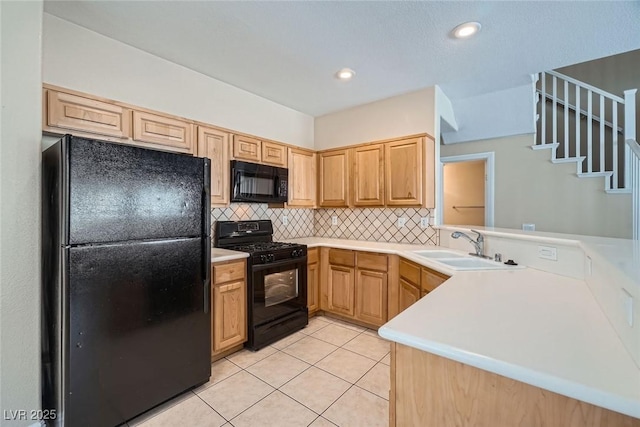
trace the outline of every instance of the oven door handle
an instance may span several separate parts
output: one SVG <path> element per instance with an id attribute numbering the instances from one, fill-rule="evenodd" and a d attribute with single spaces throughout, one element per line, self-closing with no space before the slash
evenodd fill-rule
<path id="1" fill-rule="evenodd" d="M 259 271 L 267 269 L 277 268 L 285 266 L 297 266 L 298 264 L 302 264 L 306 266 L 307 262 L 307 257 L 294 258 L 283 260 L 277 262 L 264 264 L 255 265 L 252 267 L 252 271 Z"/>

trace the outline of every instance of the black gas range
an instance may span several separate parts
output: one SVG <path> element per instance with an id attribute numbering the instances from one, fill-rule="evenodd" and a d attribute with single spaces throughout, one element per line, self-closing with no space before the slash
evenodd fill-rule
<path id="1" fill-rule="evenodd" d="M 270 220 L 258 220 L 256 221 L 217 221 L 215 227 L 214 246 L 249 253 L 247 264 L 247 293 L 248 335 L 247 348 L 257 350 L 278 340 L 306 326 L 308 322 L 307 295 L 307 245 L 279 242 L 273 242 L 273 227 Z"/>

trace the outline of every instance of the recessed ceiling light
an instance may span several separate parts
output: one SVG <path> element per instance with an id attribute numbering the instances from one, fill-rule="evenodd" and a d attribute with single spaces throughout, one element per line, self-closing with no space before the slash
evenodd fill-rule
<path id="1" fill-rule="evenodd" d="M 355 76 L 355 71 L 349 68 L 343 68 L 337 72 L 335 76 L 339 79 L 342 80 L 349 80 L 353 77 Z"/>
<path id="2" fill-rule="evenodd" d="M 467 22 L 462 24 L 461 24 L 456 27 L 452 30 L 452 33 L 455 38 L 467 38 L 479 32 L 481 28 L 481 24 L 478 22 Z"/>

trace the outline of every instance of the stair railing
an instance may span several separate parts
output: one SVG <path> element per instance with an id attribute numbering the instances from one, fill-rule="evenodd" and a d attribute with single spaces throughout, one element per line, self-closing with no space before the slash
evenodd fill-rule
<path id="1" fill-rule="evenodd" d="M 625 91 L 623 98 L 555 71 L 547 71 L 539 74 L 540 87 L 537 102 L 542 95 L 540 115 L 541 131 L 535 148 L 551 148 L 554 162 L 577 162 L 577 172 L 579 176 L 605 176 L 608 182 L 607 189 L 614 192 L 629 188 L 629 148 L 625 146 L 624 185 L 620 185 L 619 175 L 620 171 L 618 156 L 619 150 L 619 133 L 623 135 L 624 140 L 636 139 L 635 110 L 635 89 Z M 581 117 L 586 117 L 586 152 L 582 152 L 581 143 Z M 551 101 L 551 140 L 547 141 L 547 100 Z M 624 130 L 619 126 L 618 111 L 620 105 L 624 105 Z M 570 115 L 573 111 L 576 116 L 574 130 L 570 127 Z M 612 129 L 610 143 L 605 143 L 606 128 Z M 594 144 L 594 129 L 597 125 L 598 143 Z M 610 107 L 611 121 L 605 120 L 606 113 Z M 611 166 L 605 165 L 605 157 L 611 158 Z M 559 124 L 563 125 L 563 135 L 558 135 Z M 581 107 L 585 100 L 582 94 L 586 95 L 586 111 Z M 559 106 L 562 108 L 561 123 L 558 117 Z M 558 155 L 558 147 L 562 147 L 562 155 Z M 581 166 L 586 160 L 586 172 Z M 563 90 L 560 96 L 559 84 Z M 547 87 L 549 83 L 551 87 L 549 92 Z M 598 162 L 594 161 L 597 154 Z"/>
<path id="2" fill-rule="evenodd" d="M 640 241 L 640 147 L 635 139 L 626 139 L 627 158 L 628 160 L 629 183 L 632 194 L 632 220 L 633 224 L 632 231 L 634 240 Z"/>

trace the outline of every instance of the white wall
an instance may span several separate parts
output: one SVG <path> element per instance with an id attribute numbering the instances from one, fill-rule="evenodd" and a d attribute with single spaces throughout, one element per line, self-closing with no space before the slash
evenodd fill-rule
<path id="1" fill-rule="evenodd" d="M 40 409 L 40 247 L 41 81 L 41 45 L 43 1 L 17 2 L 1 1 L 0 5 L 1 43 L 0 101 L 2 106 L 0 117 L 0 379 L 0 410 L 5 411 Z M 3 425 L 27 425 L 29 421 L 3 421 Z"/>
<path id="2" fill-rule="evenodd" d="M 611 237 L 630 238 L 632 229 L 631 216 L 631 195 L 610 195 L 604 192 L 604 178 L 576 178 L 576 164 L 554 164 L 550 162 L 551 153 L 546 150 L 531 150 L 534 140 L 534 134 L 523 135 L 441 146 L 441 157 L 483 152 L 495 152 L 495 227 L 521 229 L 523 223 L 536 223 L 536 231 L 542 231 Z"/>
<path id="3" fill-rule="evenodd" d="M 48 14 L 44 14 L 43 59 L 43 81 L 52 84 L 204 122 L 234 130 L 303 147 L 313 147 L 314 121 L 312 117 L 137 49 Z"/>
<path id="4" fill-rule="evenodd" d="M 427 133 L 435 137 L 435 86 L 425 89 L 393 97 L 315 118 L 315 148 L 319 150 L 422 133 Z"/>
<path id="5" fill-rule="evenodd" d="M 457 131 L 447 129 L 442 131 L 442 137 L 445 144 L 473 141 L 535 132 L 534 110 L 533 83 L 526 85 L 463 99 L 451 100 L 453 107 L 458 127 Z"/>

